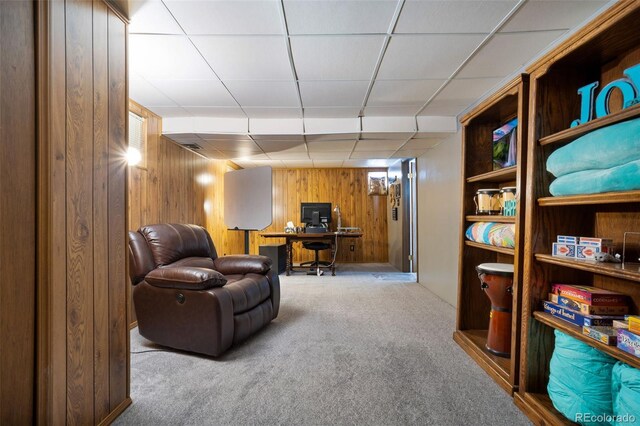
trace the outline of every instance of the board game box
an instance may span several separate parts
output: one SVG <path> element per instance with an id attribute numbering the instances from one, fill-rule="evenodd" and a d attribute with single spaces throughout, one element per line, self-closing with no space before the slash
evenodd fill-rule
<path id="1" fill-rule="evenodd" d="M 553 293 L 549 293 L 549 301 L 554 303 L 582 313 L 588 315 L 623 315 L 628 314 L 629 308 L 628 306 L 596 306 L 581 302 Z"/>
<path id="2" fill-rule="evenodd" d="M 616 329 L 617 333 L 617 347 L 622 350 L 631 354 L 637 357 L 640 357 L 640 336 L 629 331 L 624 329 Z"/>
<path id="3" fill-rule="evenodd" d="M 564 284 L 552 284 L 552 292 L 559 295 L 587 304 L 597 306 L 628 306 L 628 296 L 623 294 L 614 292 L 607 290 L 589 286 L 572 285 Z"/>
<path id="4" fill-rule="evenodd" d="M 544 311 L 560 319 L 562 319 L 573 324 L 581 327 L 586 326 L 612 326 L 614 320 L 621 320 L 625 318 L 622 316 L 608 316 L 586 315 L 582 314 L 578 311 L 571 310 L 562 306 L 548 301 L 544 301 L 543 304 Z"/>
<path id="5" fill-rule="evenodd" d="M 583 326 L 583 334 L 593 339 L 610 346 L 615 346 L 617 342 L 617 333 L 615 328 L 606 326 L 595 326 L 591 327 L 587 326 Z"/>

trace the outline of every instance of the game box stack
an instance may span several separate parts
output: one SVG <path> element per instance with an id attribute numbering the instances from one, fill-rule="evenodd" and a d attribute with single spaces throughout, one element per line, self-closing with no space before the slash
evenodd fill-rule
<path id="1" fill-rule="evenodd" d="M 544 301 L 544 311 L 558 318 L 582 328 L 583 334 L 607 345 L 616 345 L 618 338 L 617 330 L 614 326 L 614 321 L 624 321 L 629 311 L 629 297 L 623 294 L 589 286 L 561 284 L 554 284 L 548 301 Z M 638 318 L 640 330 L 640 316 Z"/>
<path id="2" fill-rule="evenodd" d="M 614 324 L 617 334 L 617 347 L 622 350 L 635 356 L 640 358 L 640 316 L 630 315 L 625 317 L 625 321 L 619 321 Z"/>
<path id="3" fill-rule="evenodd" d="M 594 260 L 596 253 L 600 252 L 612 254 L 613 250 L 613 240 L 609 238 L 602 238 L 582 237 L 558 235 L 557 242 L 553 243 L 552 255 L 556 257 L 565 257 L 575 259 L 587 259 Z"/>

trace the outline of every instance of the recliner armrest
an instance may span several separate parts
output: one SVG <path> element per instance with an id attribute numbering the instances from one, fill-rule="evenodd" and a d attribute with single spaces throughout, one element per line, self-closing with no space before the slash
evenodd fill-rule
<path id="1" fill-rule="evenodd" d="M 156 287 L 195 290 L 203 290 L 215 287 L 221 287 L 225 285 L 227 280 L 220 272 L 205 268 L 191 267 L 169 267 L 155 269 L 146 275 L 145 280 L 148 284 Z"/>
<path id="2" fill-rule="evenodd" d="M 269 257 L 257 255 L 230 255 L 217 258 L 214 262 L 214 266 L 216 270 L 225 275 L 254 273 L 261 274 L 266 274 L 271 269 L 272 261 Z"/>

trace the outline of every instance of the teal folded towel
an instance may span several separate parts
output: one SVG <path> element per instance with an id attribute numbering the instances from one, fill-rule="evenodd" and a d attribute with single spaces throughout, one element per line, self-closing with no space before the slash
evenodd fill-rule
<path id="1" fill-rule="evenodd" d="M 556 179 L 551 183 L 549 190 L 553 196 L 561 196 L 583 194 L 590 194 L 619 191 L 626 191 L 640 189 L 640 160 L 635 160 L 619 166 L 604 170 L 586 170 L 573 173 L 567 174 Z"/>
<path id="2" fill-rule="evenodd" d="M 593 131 L 554 151 L 547 159 L 547 170 L 555 176 L 559 177 L 571 173 L 585 170 L 606 169 L 640 159 L 640 117 L 632 120 L 619 123 Z"/>

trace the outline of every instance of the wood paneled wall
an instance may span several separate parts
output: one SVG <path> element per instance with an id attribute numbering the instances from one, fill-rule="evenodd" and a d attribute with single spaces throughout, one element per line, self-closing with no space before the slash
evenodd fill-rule
<path id="1" fill-rule="evenodd" d="M 209 160 L 186 149 L 174 142 L 162 136 L 162 119 L 132 100 L 130 106 L 131 111 L 145 118 L 147 127 L 147 147 L 145 167 L 130 167 L 129 186 L 129 228 L 136 231 L 140 226 L 158 223 L 190 223 L 204 226 L 210 233 L 218 251 L 219 255 L 243 252 L 243 237 L 238 232 L 228 231 L 224 225 L 223 215 L 224 187 L 224 174 L 229 168 L 226 161 Z"/>
<path id="2" fill-rule="evenodd" d="M 293 221 L 295 225 L 300 225 L 300 202 L 331 202 L 333 207 L 340 206 L 343 226 L 359 226 L 364 234 L 361 239 L 344 239 L 339 242 L 337 259 L 342 262 L 388 262 L 387 206 L 388 196 L 367 196 L 367 182 L 368 171 L 384 171 L 385 169 L 344 168 L 342 169 L 273 169 L 273 223 L 263 232 L 282 232 L 288 221 Z M 294 262 L 312 260 L 315 253 L 302 248 L 300 244 L 295 243 Z M 259 236 L 257 232 L 252 232 L 251 245 L 251 253 L 258 253 L 258 246 L 262 244 L 275 244 L 277 239 L 265 239 Z M 332 212 L 332 227 L 337 226 L 337 214 Z M 321 253 L 321 259 L 328 259 L 329 252 L 325 251 Z M 354 251 L 350 251 L 351 244 L 355 246 Z"/>
<path id="3" fill-rule="evenodd" d="M 1 1 L 0 6 L 0 424 L 31 424 L 33 420 L 35 361 L 36 228 L 36 171 L 35 104 L 36 100 L 35 77 L 34 12 L 33 3 Z"/>
<path id="4" fill-rule="evenodd" d="M 40 229 L 38 233 L 38 342 L 37 423 L 97 424 L 110 421 L 129 404 L 129 347 L 126 266 L 126 188 L 127 170 L 125 157 L 127 141 L 127 25 L 122 17 L 103 1 L 68 0 L 37 2 L 38 56 L 39 167 L 38 218 Z"/>

